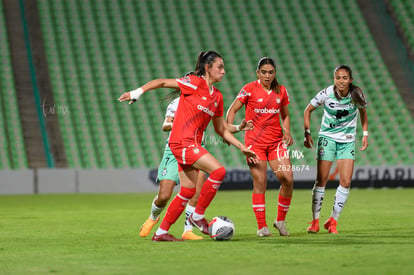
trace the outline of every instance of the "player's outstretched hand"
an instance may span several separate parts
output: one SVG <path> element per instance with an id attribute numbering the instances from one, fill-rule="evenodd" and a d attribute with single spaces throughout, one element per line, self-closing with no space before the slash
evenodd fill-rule
<path id="1" fill-rule="evenodd" d="M 119 102 L 129 101 L 129 104 L 132 104 L 139 99 L 139 98 L 144 92 L 144 91 L 140 86 L 140 88 L 133 90 L 129 92 L 123 93 L 118 99 Z"/>
<path id="2" fill-rule="evenodd" d="M 291 135 L 289 134 L 284 134 L 283 139 L 284 144 L 288 145 L 286 146 L 291 146 L 293 143 L 293 139 Z"/>
<path id="3" fill-rule="evenodd" d="M 240 132 L 241 131 L 246 131 L 253 130 L 254 128 L 253 122 L 252 120 L 246 121 L 244 118 L 239 125 Z"/>
<path id="4" fill-rule="evenodd" d="M 368 138 L 367 136 L 363 136 L 362 141 L 362 147 L 358 150 L 362 151 L 366 150 L 368 146 Z"/>
<path id="5" fill-rule="evenodd" d="M 249 163 L 257 164 L 260 161 L 255 152 L 250 149 L 249 149 L 245 147 L 242 150 L 241 149 L 242 153 L 246 156 Z"/>
<path id="6" fill-rule="evenodd" d="M 133 100 L 132 101 L 130 92 L 126 92 L 122 94 L 118 99 L 119 102 L 129 101 L 129 104 L 131 104 L 135 102 L 137 100 Z"/>
<path id="7" fill-rule="evenodd" d="M 311 149 L 313 146 L 313 142 L 312 138 L 310 134 L 309 134 L 305 136 L 304 141 L 304 146 L 307 148 Z"/>

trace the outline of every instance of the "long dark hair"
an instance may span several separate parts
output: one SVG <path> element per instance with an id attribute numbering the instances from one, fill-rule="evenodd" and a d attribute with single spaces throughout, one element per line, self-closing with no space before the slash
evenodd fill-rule
<path id="1" fill-rule="evenodd" d="M 194 73 L 193 74 L 199 77 L 204 76 L 206 75 L 205 66 L 207 64 L 211 67 L 214 62 L 216 58 L 222 58 L 220 54 L 214 51 L 210 50 L 211 51 L 201 52 L 198 57 L 197 62 Z"/>
<path id="2" fill-rule="evenodd" d="M 276 72 L 276 67 L 275 63 L 273 59 L 269 57 L 262 57 L 258 62 L 256 71 L 259 72 L 260 68 L 264 65 L 269 64 L 274 67 L 274 68 Z M 275 77 L 271 84 L 271 90 L 275 91 L 278 95 L 280 92 L 280 85 L 277 80 L 276 75 Z"/>
<path id="3" fill-rule="evenodd" d="M 362 89 L 350 82 L 349 87 L 349 91 L 351 95 L 351 97 L 354 103 L 355 104 L 362 107 L 366 107 L 367 103 Z M 335 74 L 338 70 L 342 69 L 348 72 L 350 78 L 353 79 L 352 74 L 352 70 L 348 65 L 342 64 L 338 66 L 337 66 L 334 71 L 334 76 L 335 78 Z M 338 95 L 337 88 L 338 87 L 334 86 L 335 96 L 339 101 L 342 98 Z"/>

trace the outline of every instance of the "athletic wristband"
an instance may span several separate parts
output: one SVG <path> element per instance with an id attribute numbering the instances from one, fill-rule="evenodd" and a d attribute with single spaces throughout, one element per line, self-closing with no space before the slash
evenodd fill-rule
<path id="1" fill-rule="evenodd" d="M 238 132 L 240 131 L 240 125 L 235 125 L 237 133 Z"/>
<path id="2" fill-rule="evenodd" d="M 310 129 L 305 129 L 305 134 L 304 132 L 305 138 L 307 135 L 311 135 Z"/>
<path id="3" fill-rule="evenodd" d="M 369 134 L 369 132 L 367 131 L 363 131 L 363 136 L 368 136 Z"/>
<path id="4" fill-rule="evenodd" d="M 131 100 L 138 100 L 140 96 L 144 93 L 143 89 L 141 87 L 132 91 L 130 91 L 130 94 Z"/>

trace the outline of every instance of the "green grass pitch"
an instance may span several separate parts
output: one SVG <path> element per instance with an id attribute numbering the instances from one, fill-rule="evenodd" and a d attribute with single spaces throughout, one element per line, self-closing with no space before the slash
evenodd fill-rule
<path id="1" fill-rule="evenodd" d="M 155 243 L 151 241 L 152 234 L 146 238 L 139 237 L 138 228 L 149 215 L 149 208 L 154 194 L 103 194 L 0 196 L 0 274 L 414 274 L 414 189 L 352 189 L 350 197 L 339 221 L 338 235 L 330 235 L 323 229 L 317 234 L 307 234 L 305 230 L 311 218 L 310 208 L 311 190 L 295 190 L 290 211 L 287 217 L 287 226 L 291 234 L 290 238 L 276 235 L 268 238 L 256 238 L 256 223 L 251 207 L 251 191 L 220 191 L 206 213 L 207 219 L 219 215 L 226 215 L 234 221 L 237 232 L 231 241 L 219 242 L 206 238 L 201 241 L 188 241 L 177 243 Z M 269 190 L 266 197 L 268 225 L 272 224 L 276 211 L 277 190 Z M 328 189 L 321 215 L 322 222 L 329 217 L 335 189 Z M 169 231 L 176 236 L 180 236 L 183 229 L 183 216 Z"/>

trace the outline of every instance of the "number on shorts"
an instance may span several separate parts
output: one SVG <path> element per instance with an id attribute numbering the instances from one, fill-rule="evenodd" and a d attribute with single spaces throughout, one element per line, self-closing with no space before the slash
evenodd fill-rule
<path id="1" fill-rule="evenodd" d="M 328 142 L 328 141 L 327 139 L 323 137 L 319 137 L 318 144 L 320 146 L 327 146 Z"/>

